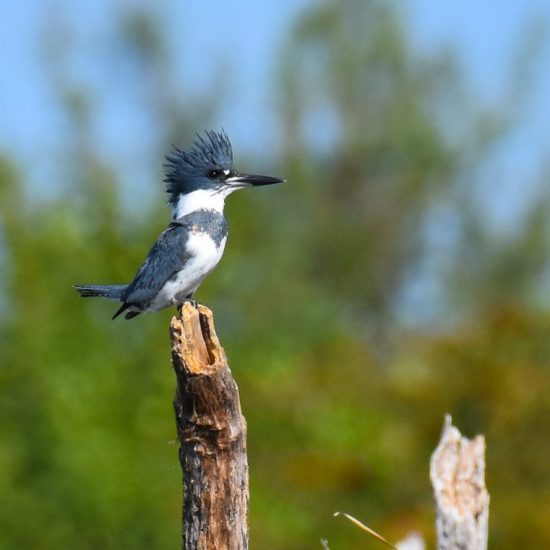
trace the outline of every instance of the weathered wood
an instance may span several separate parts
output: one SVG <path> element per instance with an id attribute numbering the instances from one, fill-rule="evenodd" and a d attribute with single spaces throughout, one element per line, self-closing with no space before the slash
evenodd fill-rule
<path id="1" fill-rule="evenodd" d="M 478 436 L 472 440 L 463 437 L 457 428 L 453 426 L 451 417 L 447 414 L 441 439 L 431 458 L 430 475 L 435 495 L 437 514 L 436 522 L 438 550 L 486 550 L 488 537 L 489 496 L 485 486 L 484 476 L 485 470 L 485 441 L 483 436 Z"/>
<path id="2" fill-rule="evenodd" d="M 186 302 L 181 309 L 180 315 L 172 319 L 170 331 L 172 348 L 172 363 L 178 380 L 174 403 L 178 436 L 180 443 L 179 457 L 183 473 L 183 550 L 243 550 L 248 548 L 248 469 L 246 449 L 246 422 L 241 412 L 238 389 L 215 331 L 212 312 L 201 304 L 197 308 Z"/>

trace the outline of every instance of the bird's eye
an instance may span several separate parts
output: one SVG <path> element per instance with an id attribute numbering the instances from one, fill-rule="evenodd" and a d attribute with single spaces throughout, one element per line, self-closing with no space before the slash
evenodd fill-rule
<path id="1" fill-rule="evenodd" d="M 213 169 L 209 171 L 208 176 L 209 179 L 217 179 L 221 177 L 223 175 L 223 171 L 220 169 Z"/>

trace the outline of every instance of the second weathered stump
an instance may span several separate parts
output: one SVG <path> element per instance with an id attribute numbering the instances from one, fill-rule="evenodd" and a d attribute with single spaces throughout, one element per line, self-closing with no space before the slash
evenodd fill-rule
<path id="1" fill-rule="evenodd" d="M 440 443 L 431 457 L 430 474 L 435 496 L 437 511 L 436 525 L 437 529 L 437 550 L 486 550 L 488 538 L 489 495 L 485 486 L 485 441 L 483 436 L 478 436 L 471 440 L 463 437 L 457 428 L 453 426 L 451 417 L 447 414 Z"/>
<path id="2" fill-rule="evenodd" d="M 197 309 L 191 303 L 185 303 L 181 310 L 181 315 L 172 319 L 170 331 L 172 348 L 172 363 L 178 380 L 174 403 L 178 436 L 180 444 L 179 458 L 183 472 L 183 550 L 243 550 L 248 548 L 248 467 L 246 449 L 246 422 L 241 412 L 238 389 L 215 331 L 212 312 L 200 304 Z"/>

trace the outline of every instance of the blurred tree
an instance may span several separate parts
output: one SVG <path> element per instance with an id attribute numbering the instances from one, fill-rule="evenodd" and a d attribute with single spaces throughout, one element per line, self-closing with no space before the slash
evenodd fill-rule
<path id="1" fill-rule="evenodd" d="M 511 108 L 526 85 L 525 62 L 515 68 L 519 77 L 508 95 L 516 100 L 483 112 L 468 95 L 451 51 L 444 50 L 426 58 L 414 50 L 392 2 L 349 0 L 325 2 L 302 16 L 282 54 L 280 105 L 282 131 L 294 201 L 302 208 L 296 217 L 308 220 L 303 229 L 307 253 L 304 257 L 311 277 L 359 322 L 388 329 L 398 320 L 408 288 L 422 277 L 437 285 L 452 282 L 439 298 L 442 315 L 456 317 L 456 309 L 469 311 L 485 302 L 498 280 L 497 295 L 519 295 L 518 288 L 533 288 L 548 264 L 547 198 L 536 191 L 526 205 L 526 214 L 512 233 L 496 234 L 483 210 L 493 210 L 491 199 L 482 200 L 478 173 L 487 154 L 512 130 L 520 110 Z M 434 254 L 447 269 L 428 272 L 421 267 L 427 262 L 436 265 Z M 527 50 L 534 58 L 532 39 Z"/>
<path id="2" fill-rule="evenodd" d="M 305 15 L 298 24 L 283 56 L 282 78 L 285 92 L 281 99 L 281 117 L 289 158 L 301 188 L 302 208 L 311 210 L 306 231 L 308 268 L 326 291 L 332 293 L 365 322 L 386 325 L 395 317 L 396 308 L 417 261 L 425 252 L 425 227 L 434 205 L 449 193 L 458 172 L 457 149 L 448 138 L 438 115 L 438 105 L 452 100 L 447 91 L 453 89 L 455 76 L 451 59 L 446 54 L 432 59 L 420 59 L 411 47 L 392 5 L 385 2 L 329 2 Z M 310 173 L 298 172 L 306 158 Z"/>

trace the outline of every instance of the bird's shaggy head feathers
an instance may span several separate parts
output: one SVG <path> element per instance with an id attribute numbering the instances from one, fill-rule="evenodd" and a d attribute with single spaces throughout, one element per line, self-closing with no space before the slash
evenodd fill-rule
<path id="1" fill-rule="evenodd" d="M 212 179 L 211 175 L 214 171 L 233 170 L 233 158 L 232 147 L 228 137 L 224 131 L 218 132 L 210 130 L 201 135 L 198 134 L 192 148 L 186 151 L 181 150 L 174 146 L 173 150 L 166 156 L 165 175 L 166 191 L 170 194 L 169 203 L 173 205 L 177 202 L 179 196 L 200 189 L 209 189 L 212 185 Z"/>

